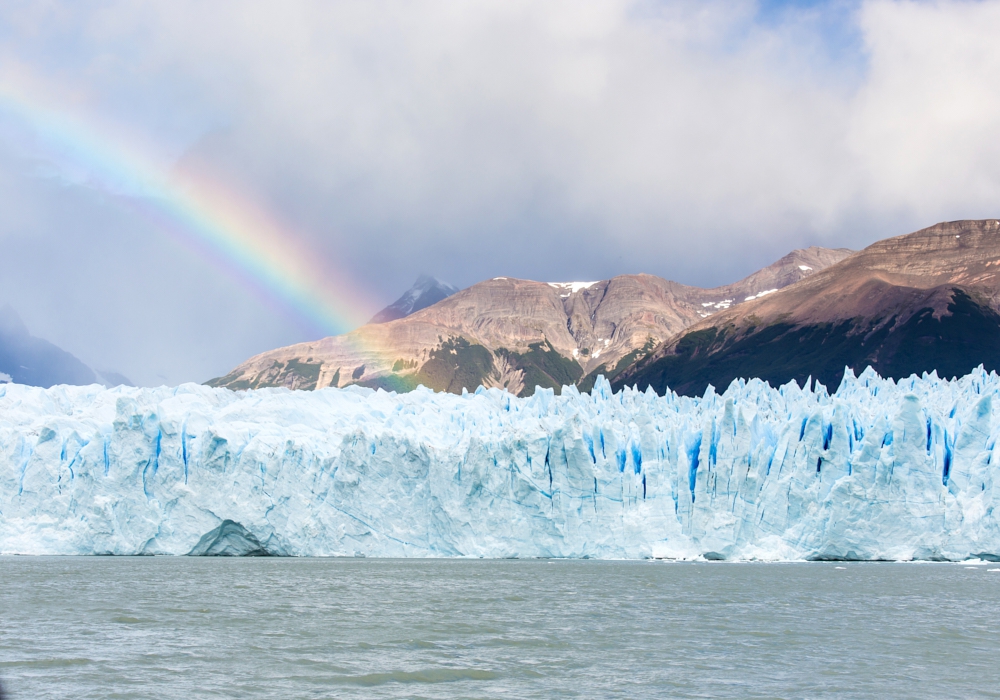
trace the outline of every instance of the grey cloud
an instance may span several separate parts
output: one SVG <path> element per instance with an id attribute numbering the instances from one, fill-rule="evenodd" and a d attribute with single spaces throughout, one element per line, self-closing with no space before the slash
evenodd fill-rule
<path id="1" fill-rule="evenodd" d="M 354 283 L 389 303 L 424 269 L 461 286 L 498 274 L 550 279 L 596 279 L 639 270 L 705 286 L 731 281 L 797 247 L 813 244 L 856 247 L 945 219 L 994 216 L 1000 179 L 1000 52 L 993 39 L 1000 27 L 998 3 L 867 2 L 784 10 L 762 22 L 754 2 L 379 2 L 237 2 L 21 6 L 12 11 L 2 54 L 77 90 L 76 102 L 161 144 L 186 168 L 203 169 L 276 211 L 303 231 L 318 254 L 348 268 Z M 0 244 L 24 269 L 0 287 L 36 333 L 78 353 L 89 364 L 117 369 L 143 383 L 208 378 L 256 351 L 308 337 L 309 331 L 247 293 L 247 289 L 168 240 L 104 191 L 31 179 L 20 155 L 0 163 L 0 179 L 32 191 L 46 213 L 32 220 L 19 194 L 0 228 Z M 860 36 L 857 47 L 829 34 L 835 20 Z M 72 266 L 81 259 L 100 272 L 91 284 Z"/>

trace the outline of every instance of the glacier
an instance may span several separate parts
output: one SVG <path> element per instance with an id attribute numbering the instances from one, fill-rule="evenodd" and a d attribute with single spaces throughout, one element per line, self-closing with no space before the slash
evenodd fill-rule
<path id="1" fill-rule="evenodd" d="M 555 557 L 762 560 L 841 559 L 933 560 L 1000 559 L 1000 523 L 995 515 L 1000 376 L 981 370 L 948 381 L 931 374 L 893 382 L 869 369 L 856 377 L 848 369 L 836 393 L 809 382 L 773 388 L 758 380 L 736 380 L 721 395 L 711 388 L 698 398 L 625 390 L 615 394 L 602 378 L 589 395 L 568 387 L 520 399 L 495 388 L 452 396 L 422 389 L 403 395 L 354 387 L 307 392 L 272 389 L 238 392 L 191 384 L 157 388 L 0 385 L 0 552 L 8 554 L 163 554 L 406 557 Z"/>

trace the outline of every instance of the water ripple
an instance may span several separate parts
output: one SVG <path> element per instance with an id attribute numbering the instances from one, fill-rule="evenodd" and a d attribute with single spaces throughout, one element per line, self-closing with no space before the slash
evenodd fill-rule
<path id="1" fill-rule="evenodd" d="M 61 698 L 248 698 L 420 698 L 487 697 L 529 698 L 738 697 L 886 698 L 999 697 L 1000 671 L 994 657 L 1000 645 L 1000 578 L 985 567 L 941 564 L 678 564 L 634 562 L 308 559 L 50 558 L 0 557 L 0 676 L 9 700 Z"/>

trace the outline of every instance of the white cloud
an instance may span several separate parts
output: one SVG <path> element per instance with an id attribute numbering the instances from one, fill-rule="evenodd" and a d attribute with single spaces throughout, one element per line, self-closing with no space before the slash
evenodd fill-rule
<path id="1" fill-rule="evenodd" d="M 869 198 L 868 207 L 902 211 L 930 222 L 941 217 L 995 216 L 1000 188 L 1000 52 L 996 39 L 1000 32 L 1000 3 L 899 3 L 877 2 L 866 5 L 861 20 L 870 56 L 869 76 L 852 105 L 849 143 L 863 175 L 858 184 L 864 186 Z"/>
<path id="2" fill-rule="evenodd" d="M 661 7 L 645 3 L 374 3 L 359 5 L 320 3 L 213 5 L 207 15 L 179 3 L 143 20 L 157 27 L 144 59 L 153 74 L 185 74 L 230 122 L 211 157 L 232 159 L 231 170 L 269 192 L 293 184 L 306 211 L 318 200 L 329 204 L 316 217 L 336 217 L 348 230 L 411 231 L 444 245 L 462 245 L 469 231 L 533 225 L 524 216 L 591 233 L 593 242 L 699 255 L 688 232 L 698 230 L 700 243 L 725 240 L 734 233 L 763 238 L 825 227 L 853 192 L 845 148 L 850 106 L 837 77 L 808 62 L 814 36 L 800 26 L 759 27 L 752 24 L 753 3 L 715 3 Z M 338 244 L 361 256 L 349 234 Z"/>
<path id="3" fill-rule="evenodd" d="M 183 156 L 184 166 L 211 168 L 310 231 L 318 251 L 347 264 L 389 302 L 423 270 L 463 285 L 498 275 L 555 279 L 596 279 L 623 272 L 646 271 L 704 285 L 728 282 L 802 244 L 858 246 L 944 219 L 996 215 L 1000 183 L 1000 2 L 865 2 L 786 10 L 762 22 L 754 2 L 659 3 L 650 1 L 548 2 L 485 0 L 478 2 L 176 2 L 26 5 L 11 8 L 0 55 L 67 87 L 66 104 L 123 124 Z M 189 330 L 190 316 L 169 294 L 146 291 L 167 326 Z M 215 318 L 205 332 L 232 335 L 233 325 Z M 233 319 L 242 319 L 256 307 L 249 302 Z"/>

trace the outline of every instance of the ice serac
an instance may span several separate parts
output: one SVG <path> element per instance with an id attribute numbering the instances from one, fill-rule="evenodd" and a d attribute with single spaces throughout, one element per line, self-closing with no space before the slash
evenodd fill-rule
<path id="1" fill-rule="evenodd" d="M 522 399 L 493 388 L 459 396 L 420 390 L 402 395 L 356 388 L 297 392 L 279 388 L 240 392 L 190 385 L 170 389 L 0 386 L 0 552 L 34 554 L 136 554 L 695 558 L 722 559 L 996 559 L 1000 553 L 1000 526 L 996 514 L 1000 376 L 980 370 L 950 382 L 933 375 L 885 381 L 869 370 L 857 377 L 848 372 L 833 395 L 820 385 L 770 387 L 759 380 L 734 382 L 721 395 L 712 390 L 697 398 L 625 390 L 614 394 L 602 379 L 588 395 L 568 386 L 559 397 L 546 389 Z"/>

